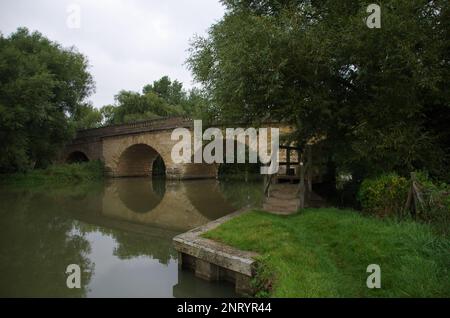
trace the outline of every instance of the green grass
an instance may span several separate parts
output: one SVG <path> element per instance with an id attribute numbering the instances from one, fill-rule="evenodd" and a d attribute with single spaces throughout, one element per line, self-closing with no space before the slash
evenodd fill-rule
<path id="1" fill-rule="evenodd" d="M 83 182 L 99 180 L 103 178 L 103 164 L 99 161 L 92 161 L 83 163 L 52 165 L 45 169 L 39 169 L 33 170 L 23 173 L 17 173 L 4 175 L 0 175 L 0 185 L 11 187 L 27 187 L 51 185 L 60 185 L 77 184 Z"/>
<path id="2" fill-rule="evenodd" d="M 243 249 L 260 253 L 258 270 L 254 283 L 259 290 L 258 296 L 287 297 L 450 297 L 450 241 L 446 238 L 436 235 L 429 226 L 411 221 L 382 220 L 361 215 L 354 211 L 330 209 L 312 209 L 290 216 L 280 216 L 258 211 L 248 213 L 235 218 L 207 233 L 203 236 Z M 378 264 L 381 268 L 381 289 L 369 289 L 366 285 L 367 277 L 371 274 L 366 271 L 368 264 Z"/>

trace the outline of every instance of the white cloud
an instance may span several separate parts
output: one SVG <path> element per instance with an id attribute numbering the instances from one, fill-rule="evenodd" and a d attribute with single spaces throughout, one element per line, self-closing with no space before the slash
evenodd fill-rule
<path id="1" fill-rule="evenodd" d="M 184 64 L 190 39 L 196 34 L 204 34 L 210 25 L 223 17 L 224 10 L 218 0 L 158 0 L 64 0 L 60 1 L 48 0 L 18 0 L 10 1 L 0 0 L 0 30 L 6 36 L 23 25 L 31 30 L 38 30 L 46 36 L 68 47 L 74 45 L 79 51 L 87 56 L 91 65 L 91 71 L 96 82 L 96 94 L 90 97 L 96 107 L 112 103 L 114 95 L 121 89 L 139 91 L 145 85 L 165 75 L 183 82 L 186 87 L 192 87 L 192 77 Z M 67 28 L 67 8 L 72 4 L 79 4 L 81 11 L 81 27 L 77 29 Z"/>

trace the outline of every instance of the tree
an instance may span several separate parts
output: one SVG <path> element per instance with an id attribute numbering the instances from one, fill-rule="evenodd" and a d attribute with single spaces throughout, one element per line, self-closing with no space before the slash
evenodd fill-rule
<path id="1" fill-rule="evenodd" d="M 0 34 L 0 72 L 1 76 L 0 95 L 0 141 L 2 148 L 0 155 L 0 172 L 23 170 L 35 166 L 44 166 L 50 162 L 67 140 L 71 138 L 74 129 L 70 117 L 77 113 L 83 102 L 94 90 L 94 84 L 91 76 L 87 70 L 88 66 L 88 60 L 73 48 L 66 49 L 46 38 L 38 32 L 30 33 L 26 28 L 20 28 L 7 38 Z"/>
<path id="2" fill-rule="evenodd" d="M 183 89 L 183 84 L 176 80 L 172 81 L 168 76 L 164 76 L 158 80 L 153 82 L 153 84 L 146 85 L 143 89 L 143 94 L 145 95 L 151 92 L 155 93 L 159 97 L 163 99 L 168 103 L 174 105 L 179 105 L 186 100 L 186 93 Z"/>
<path id="3" fill-rule="evenodd" d="M 101 112 L 105 118 L 105 124 L 117 124 L 126 123 L 149 119 L 154 119 L 174 115 L 178 115 L 182 113 L 180 109 L 176 109 L 173 105 L 169 105 L 164 99 L 158 96 L 154 92 L 149 92 L 144 95 L 136 92 L 126 91 L 120 91 L 115 97 L 116 105 L 108 105 L 102 108 Z"/>
<path id="4" fill-rule="evenodd" d="M 129 91 L 121 91 L 115 97 L 116 105 L 105 105 L 101 110 L 105 124 L 117 124 L 133 122 L 141 120 L 181 116 L 189 116 L 195 118 L 200 118 L 203 109 L 206 109 L 207 105 L 206 99 L 200 90 L 194 88 L 187 93 L 183 88 L 181 83 L 176 80 L 172 82 L 168 76 L 163 76 L 162 78 L 144 87 L 141 93 Z"/>
<path id="5" fill-rule="evenodd" d="M 196 119 L 202 119 L 208 121 L 210 121 L 213 116 L 212 115 L 210 104 L 208 103 L 208 99 L 206 94 L 203 90 L 194 87 L 189 91 L 188 96 L 186 100 L 182 105 L 184 110 L 191 118 Z"/>
<path id="6" fill-rule="evenodd" d="M 79 106 L 76 111 L 72 117 L 73 123 L 76 129 L 84 129 L 97 128 L 101 126 L 103 118 L 103 115 L 101 111 L 95 108 L 89 103 L 84 103 Z"/>
<path id="7" fill-rule="evenodd" d="M 274 0 L 257 1 L 247 0 L 222 0 L 227 10 L 224 18 L 210 28 L 208 36 L 194 38 L 188 63 L 196 79 L 208 90 L 214 116 L 221 120 L 259 123 L 269 118 L 294 123 L 296 130 L 293 136 L 301 147 L 312 138 L 322 139 L 323 149 L 328 151 L 323 155 L 336 163 L 337 169 L 349 171 L 356 177 L 396 170 L 404 174 L 415 169 L 426 169 L 440 177 L 448 164 L 449 146 L 449 129 L 441 118 L 450 118 L 449 91 L 449 1 L 387 0 L 381 2 L 382 29 L 369 29 L 364 20 L 367 16 L 367 1 L 341 0 L 314 1 Z"/>

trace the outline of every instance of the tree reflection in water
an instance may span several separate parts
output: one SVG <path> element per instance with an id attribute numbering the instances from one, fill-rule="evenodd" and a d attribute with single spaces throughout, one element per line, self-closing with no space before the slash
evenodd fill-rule
<path id="1" fill-rule="evenodd" d="M 172 246 L 172 238 L 182 229 L 171 230 L 151 222 L 158 221 L 162 224 L 176 223 L 182 227 L 183 231 L 217 218 L 251 202 L 258 202 L 256 192 L 252 187 L 260 189 L 262 186 L 236 182 L 225 185 L 215 180 L 203 180 L 166 183 L 155 178 L 143 180 L 113 180 L 58 189 L 45 188 L 25 191 L 0 188 L 0 223 L 2 227 L 0 235 L 0 297 L 74 297 L 107 296 L 113 291 L 115 296 L 170 296 L 174 295 L 209 296 L 233 295 L 232 287 L 198 281 L 190 272 L 178 272 L 176 252 Z M 69 264 L 78 264 L 82 270 L 81 289 L 69 289 L 66 285 L 66 269 Z"/>
<path id="2" fill-rule="evenodd" d="M 0 242 L 0 271 L 1 275 L 0 296 L 5 297 L 84 297 L 87 293 L 87 287 L 91 279 L 94 267 L 88 257 L 90 250 L 90 244 L 78 230 L 78 224 L 64 214 L 58 213 L 56 205 L 50 203 L 47 197 L 30 192 L 2 193 L 2 206 Z M 81 289 L 69 289 L 66 285 L 66 267 L 70 264 L 79 264 L 81 269 Z"/>

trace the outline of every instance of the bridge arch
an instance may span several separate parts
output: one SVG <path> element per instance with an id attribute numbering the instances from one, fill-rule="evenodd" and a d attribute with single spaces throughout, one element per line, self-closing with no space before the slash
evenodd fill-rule
<path id="1" fill-rule="evenodd" d="M 128 147 L 123 150 L 119 157 L 117 168 L 117 176 L 133 177 L 152 176 L 154 169 L 154 163 L 158 161 L 163 168 L 165 174 L 165 165 L 164 160 L 161 155 L 156 149 L 152 147 L 147 144 L 141 143 L 137 143 L 139 144 L 134 144 Z"/>
<path id="2" fill-rule="evenodd" d="M 65 162 L 70 164 L 75 163 L 86 162 L 90 161 L 88 156 L 87 156 L 85 152 L 77 150 L 68 154 L 67 158 L 66 158 Z"/>

